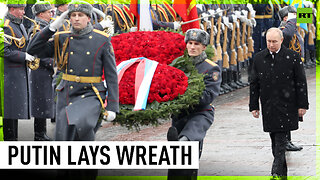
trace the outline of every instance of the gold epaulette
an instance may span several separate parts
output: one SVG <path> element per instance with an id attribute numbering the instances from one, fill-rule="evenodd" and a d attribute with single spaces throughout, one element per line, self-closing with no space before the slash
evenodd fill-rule
<path id="1" fill-rule="evenodd" d="M 211 65 L 213 66 L 217 66 L 219 65 L 214 62 L 208 59 L 204 60 Z"/>
<path id="2" fill-rule="evenodd" d="M 10 22 L 9 18 L 8 20 L 7 18 L 6 21 L 4 23 L 4 27 L 8 27 Z"/>
<path id="3" fill-rule="evenodd" d="M 106 33 L 102 31 L 95 29 L 93 29 L 93 31 L 106 37 L 108 37 L 110 36 Z"/>

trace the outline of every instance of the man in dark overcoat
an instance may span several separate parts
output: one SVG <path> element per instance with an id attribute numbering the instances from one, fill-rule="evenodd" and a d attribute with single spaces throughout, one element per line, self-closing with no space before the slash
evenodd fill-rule
<path id="1" fill-rule="evenodd" d="M 27 53 L 26 52 L 26 46 L 28 38 L 26 30 L 22 23 L 23 21 L 24 9 L 26 5 L 24 1 L 15 1 L 13 5 L 10 1 L 7 2 L 8 12 L 5 17 L 4 22 L 4 34 L 17 38 L 14 40 L 8 40 L 12 43 L 4 43 L 4 114 L 3 125 L 4 141 L 16 141 L 18 137 L 18 119 L 30 119 L 29 106 L 29 92 L 28 81 L 27 68 L 26 61 L 33 61 L 35 58 Z"/>
<path id="2" fill-rule="evenodd" d="M 31 112 L 31 116 L 34 117 L 34 140 L 40 141 L 41 140 L 51 140 L 46 134 L 46 119 L 49 118 L 51 119 L 54 118 L 54 93 L 52 89 L 52 77 L 54 73 L 53 66 L 53 58 L 49 57 L 47 58 L 42 58 L 39 65 L 39 68 L 30 72 L 30 94 Z M 31 8 L 34 15 L 37 25 L 33 24 L 29 30 L 29 36 L 31 39 L 35 32 L 39 31 L 45 27 L 48 26 L 52 15 L 51 10 L 52 8 L 50 3 L 46 1 L 38 1 Z"/>
<path id="3" fill-rule="evenodd" d="M 214 100 L 219 94 L 220 90 L 221 78 L 221 71 L 219 66 L 215 63 L 207 58 L 205 51 L 206 47 L 209 43 L 209 34 L 203 30 L 197 29 L 189 29 L 186 33 L 185 39 L 188 55 L 191 59 L 191 60 L 198 72 L 205 75 L 204 79 L 205 87 L 202 97 L 199 100 L 199 104 L 193 109 L 189 111 L 189 113 L 182 112 L 179 115 L 172 117 L 172 127 L 170 127 L 168 131 L 167 138 L 170 141 L 199 141 L 200 150 L 199 155 L 201 156 L 203 141 L 205 137 L 207 131 L 213 123 L 214 119 L 214 108 L 212 104 L 211 104 Z M 176 176 L 186 176 L 187 179 L 196 179 L 198 170 L 171 170 L 171 168 L 168 172 L 168 179 L 176 179 Z"/>
<path id="4" fill-rule="evenodd" d="M 261 103 L 262 111 L 263 130 L 270 133 L 272 145 L 272 151 L 274 158 L 271 173 L 274 176 L 287 176 L 287 167 L 285 153 L 286 137 L 286 133 L 289 131 L 297 130 L 298 128 L 299 117 L 302 117 L 306 112 L 309 106 L 308 100 L 307 83 L 302 61 L 300 55 L 282 45 L 283 37 L 282 31 L 277 28 L 270 28 L 267 32 L 267 49 L 265 49 L 256 54 L 254 58 L 252 70 L 252 78 L 250 82 L 250 101 L 249 108 L 255 118 L 259 118 L 260 111 L 259 104 L 259 98 Z"/>

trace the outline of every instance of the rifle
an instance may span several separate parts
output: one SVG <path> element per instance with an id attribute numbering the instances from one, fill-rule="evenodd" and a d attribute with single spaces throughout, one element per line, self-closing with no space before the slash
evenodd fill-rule
<path id="1" fill-rule="evenodd" d="M 223 17 L 219 17 L 217 21 L 218 26 L 218 30 L 216 38 L 216 42 L 217 48 L 216 46 L 217 54 L 217 61 L 222 60 L 222 51 L 220 42 L 221 28 L 221 18 Z"/>
<path id="2" fill-rule="evenodd" d="M 250 57 L 252 57 L 252 53 L 254 52 L 253 43 L 253 41 L 251 33 L 251 28 L 252 27 L 248 26 L 247 38 L 248 44 L 248 57 L 252 58 Z M 251 17 L 251 14 L 249 10 L 248 15 L 248 19 L 252 18 Z"/>
<path id="3" fill-rule="evenodd" d="M 224 36 L 223 49 L 222 48 L 223 52 L 223 68 L 229 69 L 227 68 L 229 68 L 229 57 L 227 51 L 227 42 L 228 44 L 227 39 L 227 37 L 228 27 L 225 26 L 224 32 Z"/>
<path id="4" fill-rule="evenodd" d="M 243 50 L 241 45 L 240 32 L 241 34 L 240 29 L 240 21 L 238 18 L 239 27 L 237 27 L 237 43 L 236 41 L 237 48 L 237 52 L 238 50 L 237 55 L 238 55 L 237 58 L 238 62 L 240 62 L 244 61 L 243 54 Z"/>
<path id="5" fill-rule="evenodd" d="M 237 61 L 236 58 L 237 54 L 235 50 L 235 34 L 236 28 L 235 30 L 236 26 L 236 24 L 234 21 L 233 24 L 232 35 L 230 47 L 231 51 L 230 64 L 233 65 L 237 65 Z"/>
<path id="6" fill-rule="evenodd" d="M 213 33 L 214 35 L 213 29 L 214 23 L 214 19 L 212 16 L 211 20 L 211 24 L 210 39 L 210 45 L 211 45 L 213 49 L 214 55 L 212 59 L 215 63 L 216 62 L 218 61 L 217 51 L 216 48 L 214 44 L 214 37 Z"/>
<path id="7" fill-rule="evenodd" d="M 246 31 L 246 24 L 244 21 L 242 24 L 242 35 L 241 42 L 243 49 L 243 58 L 244 60 L 248 58 L 247 53 L 248 53 L 248 49 L 245 43 Z"/>

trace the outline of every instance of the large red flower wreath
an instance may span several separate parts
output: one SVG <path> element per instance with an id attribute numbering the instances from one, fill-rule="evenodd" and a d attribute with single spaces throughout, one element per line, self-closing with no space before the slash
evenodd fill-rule
<path id="1" fill-rule="evenodd" d="M 184 72 L 176 68 L 167 65 L 159 64 L 158 65 L 154 74 L 150 88 L 147 103 L 151 103 L 155 101 L 159 102 L 163 102 L 170 101 L 176 98 L 179 94 L 182 95 L 184 94 L 188 86 L 188 77 L 184 73 Z M 126 70 L 119 84 L 119 100 L 121 104 L 134 104 L 135 102 L 134 90 L 135 84 L 135 80 L 136 70 L 138 63 L 136 63 Z"/>
<path id="2" fill-rule="evenodd" d="M 180 34 L 171 32 L 161 31 L 156 31 L 152 32 L 146 31 L 140 31 L 134 32 L 125 33 L 112 37 L 111 42 L 114 49 L 115 56 L 116 60 L 116 65 L 123 61 L 139 57 L 145 57 L 151 60 L 157 61 L 162 64 L 169 64 L 178 57 L 183 55 L 185 47 L 184 36 Z"/>

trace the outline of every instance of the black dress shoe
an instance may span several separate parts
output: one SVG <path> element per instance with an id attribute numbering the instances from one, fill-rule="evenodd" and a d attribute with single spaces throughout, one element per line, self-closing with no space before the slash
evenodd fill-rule
<path id="1" fill-rule="evenodd" d="M 286 150 L 289 151 L 300 151 L 304 148 L 302 146 L 298 146 L 294 145 L 291 141 L 288 141 L 286 145 Z"/>
<path id="2" fill-rule="evenodd" d="M 53 140 L 44 133 L 35 133 L 34 141 L 51 141 Z"/>
<path id="3" fill-rule="evenodd" d="M 178 141 L 178 132 L 176 128 L 174 127 L 170 127 L 167 133 L 167 140 L 170 141 Z"/>

